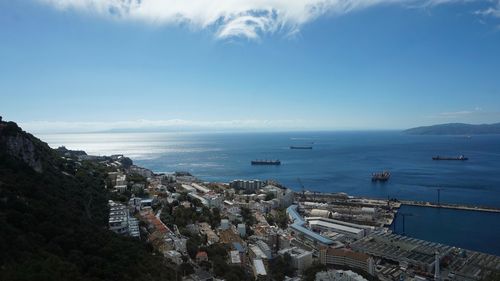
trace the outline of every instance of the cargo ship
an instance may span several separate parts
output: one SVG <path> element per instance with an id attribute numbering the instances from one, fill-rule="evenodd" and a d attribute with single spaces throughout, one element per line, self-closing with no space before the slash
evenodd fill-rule
<path id="1" fill-rule="evenodd" d="M 311 149 L 314 147 L 310 146 L 290 146 L 290 149 Z"/>
<path id="2" fill-rule="evenodd" d="M 434 160 L 453 160 L 464 161 L 469 159 L 463 155 L 459 155 L 458 157 L 449 157 L 435 156 L 431 158 Z"/>
<path id="3" fill-rule="evenodd" d="M 386 171 L 382 171 L 384 172 L 377 173 L 373 173 L 372 176 L 372 180 L 373 182 L 380 181 L 384 182 L 388 180 L 389 179 L 391 175 L 390 172 Z"/>
<path id="4" fill-rule="evenodd" d="M 279 160 L 253 160 L 252 162 L 251 160 L 251 165 L 281 165 L 281 161 Z"/>

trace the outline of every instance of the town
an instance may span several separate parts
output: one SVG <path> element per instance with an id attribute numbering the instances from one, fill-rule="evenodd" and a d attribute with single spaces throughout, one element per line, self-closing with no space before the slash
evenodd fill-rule
<path id="1" fill-rule="evenodd" d="M 319 281 L 410 280 L 481 280 L 500 269 L 500 257 L 409 237 L 393 233 L 391 225 L 396 216 L 401 203 L 394 199 L 383 200 L 353 197 L 343 193 L 333 194 L 318 193 L 306 191 L 295 192 L 272 180 L 234 180 L 228 183 L 204 182 L 187 172 L 158 173 L 132 164 L 130 159 L 119 154 L 108 157 L 92 156 L 62 148 L 62 152 L 81 161 L 98 161 L 109 169 L 105 187 L 111 191 L 112 198 L 109 202 L 109 229 L 121 235 L 128 236 L 145 241 L 168 260 L 170 266 L 180 269 L 183 280 L 315 280 Z"/>

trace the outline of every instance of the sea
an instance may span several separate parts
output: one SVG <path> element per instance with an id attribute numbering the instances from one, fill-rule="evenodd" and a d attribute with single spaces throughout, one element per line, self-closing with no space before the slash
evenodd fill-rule
<path id="1" fill-rule="evenodd" d="M 323 192 L 344 192 L 350 195 L 385 199 L 392 198 L 436 202 L 439 188 L 441 203 L 460 203 L 500 208 L 500 135 L 448 136 L 432 136 L 410 135 L 397 131 L 339 131 L 331 132 L 230 133 L 161 132 L 52 134 L 36 135 L 52 147 L 65 146 L 70 149 L 84 150 L 93 155 L 123 154 L 133 159 L 135 164 L 160 172 L 187 171 L 205 181 L 229 182 L 235 179 L 273 179 L 294 190 L 301 190 L 301 182 L 307 190 Z M 500 256 L 500 213 L 491 213 L 404 206 L 400 210 L 406 214 L 404 234 L 413 237 L 489 253 Z M 384 183 L 372 183 L 370 174 L 385 170 L 392 172 L 390 180 Z M 470 159 L 466 161 L 433 161 L 432 156 L 455 156 L 464 155 Z M 264 160 L 281 160 L 281 166 L 252 166 L 250 162 L 257 159 Z M 393 227 L 397 233 L 403 233 L 402 220 L 399 216 Z M 312 146 L 312 149 L 290 149 L 290 146 Z"/>

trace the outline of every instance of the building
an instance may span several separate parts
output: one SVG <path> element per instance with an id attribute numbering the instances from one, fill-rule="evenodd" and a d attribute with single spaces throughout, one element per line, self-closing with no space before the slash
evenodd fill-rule
<path id="1" fill-rule="evenodd" d="M 273 194 L 275 198 L 272 200 L 276 200 L 278 204 L 278 207 L 282 208 L 286 208 L 293 204 L 294 198 L 294 193 L 292 190 L 285 188 L 280 188 L 272 185 L 268 185 L 262 188 L 262 189 L 265 193 L 269 192 Z"/>
<path id="2" fill-rule="evenodd" d="M 250 246 L 249 244 L 249 254 L 251 258 L 256 259 L 267 260 L 270 258 L 256 245 L 251 244 Z"/>
<path id="3" fill-rule="evenodd" d="M 176 264 L 179 265 L 182 263 L 182 255 L 177 251 L 173 250 L 170 250 L 165 253 L 165 257 L 167 258 Z"/>
<path id="4" fill-rule="evenodd" d="M 237 251 L 240 257 L 241 262 L 244 263 L 246 262 L 246 251 L 244 247 L 239 243 L 237 242 L 233 242 L 232 245 L 234 250 Z"/>
<path id="5" fill-rule="evenodd" d="M 128 235 L 134 237 L 140 237 L 139 224 L 138 220 L 130 216 L 128 208 L 125 205 L 109 200 L 108 203 L 110 210 L 108 222 L 108 226 L 110 230 L 114 232 L 119 234 Z"/>
<path id="6" fill-rule="evenodd" d="M 265 182 L 258 180 L 234 180 L 230 183 L 230 187 L 234 189 L 242 189 L 248 191 L 254 191 L 261 188 L 265 185 Z"/>
<path id="7" fill-rule="evenodd" d="M 194 192 L 190 192 L 189 194 L 188 192 L 188 197 L 192 198 L 193 199 L 197 199 L 204 205 L 208 207 L 209 206 L 209 202 L 203 197 L 199 195 Z"/>
<path id="8" fill-rule="evenodd" d="M 241 223 L 237 225 L 237 229 L 239 234 L 241 237 L 245 237 L 246 235 L 246 225 L 243 223 Z"/>
<path id="9" fill-rule="evenodd" d="M 254 243 L 261 249 L 261 250 L 265 255 L 268 258 L 266 259 L 271 259 L 272 257 L 272 252 L 270 248 L 264 241 L 260 240 L 259 240 Z"/>
<path id="10" fill-rule="evenodd" d="M 306 224 L 306 223 L 298 213 L 297 210 L 298 205 L 291 205 L 286 209 L 287 215 L 288 213 L 289 218 L 293 223 L 289 226 L 292 231 L 297 233 L 299 237 L 303 238 L 310 241 L 314 244 L 319 243 L 317 244 L 324 245 L 330 245 L 334 244 L 334 241 L 319 234 L 303 226 Z"/>
<path id="11" fill-rule="evenodd" d="M 150 178 L 152 177 L 154 173 L 150 170 L 145 168 L 133 165 L 129 167 L 129 172 L 132 173 L 137 174 L 145 178 Z"/>
<path id="12" fill-rule="evenodd" d="M 291 247 L 293 248 L 284 249 L 278 252 L 280 255 L 284 255 L 285 253 L 289 254 L 292 260 L 293 267 L 299 271 L 299 272 L 303 272 L 303 271 L 311 266 L 313 259 L 313 254 L 311 251 L 307 251 L 297 247 Z"/>
<path id="13" fill-rule="evenodd" d="M 254 259 L 252 265 L 253 265 L 253 269 L 254 275 L 256 279 L 263 279 L 267 278 L 267 272 L 264 264 L 262 260 L 263 259 Z"/>
<path id="14" fill-rule="evenodd" d="M 206 235 L 208 244 L 210 245 L 215 243 L 219 242 L 219 236 L 214 232 L 209 224 L 205 222 L 197 224 L 199 225 L 199 233 L 203 235 Z"/>
<path id="15" fill-rule="evenodd" d="M 196 255 L 196 262 L 198 263 L 203 262 L 205 262 L 203 261 L 208 262 L 208 256 L 207 252 L 203 251 L 199 251 Z"/>
<path id="16" fill-rule="evenodd" d="M 351 248 L 355 251 L 368 254 L 372 256 L 389 260 L 404 266 L 410 265 L 418 270 L 424 271 L 432 273 L 434 269 L 436 260 L 435 253 L 439 252 L 440 259 L 449 254 L 453 247 L 437 243 L 417 239 L 400 235 L 379 231 L 373 233 L 366 237 L 351 244 Z"/>
<path id="17" fill-rule="evenodd" d="M 374 275 L 374 263 L 373 258 L 366 254 L 361 253 L 352 251 L 345 248 L 338 249 L 331 247 L 322 247 L 320 250 L 320 263 L 327 265 L 331 265 L 344 266 L 355 269 L 359 269 Z"/>
<path id="18" fill-rule="evenodd" d="M 365 230 L 362 228 L 355 227 L 354 224 L 338 223 L 340 222 L 329 219 L 320 217 L 314 218 L 306 218 L 311 229 L 317 231 L 330 231 L 343 234 L 352 238 L 359 239 L 363 238 L 365 235 Z"/>
<path id="19" fill-rule="evenodd" d="M 230 261 L 231 265 L 240 265 L 242 264 L 240 255 L 239 251 L 235 250 L 231 251 L 230 252 Z"/>
<path id="20" fill-rule="evenodd" d="M 206 193 L 210 192 L 210 189 L 206 188 L 206 187 L 196 183 L 192 183 L 191 186 L 195 188 L 198 191 L 202 193 Z"/>
<path id="21" fill-rule="evenodd" d="M 349 270 L 348 271 L 338 270 L 327 270 L 329 271 L 318 272 L 316 275 L 315 281 L 368 281 L 360 275 Z"/>
<path id="22" fill-rule="evenodd" d="M 230 225 L 229 220 L 227 219 L 221 219 L 220 224 L 220 226 L 221 230 L 225 230 L 229 229 Z"/>

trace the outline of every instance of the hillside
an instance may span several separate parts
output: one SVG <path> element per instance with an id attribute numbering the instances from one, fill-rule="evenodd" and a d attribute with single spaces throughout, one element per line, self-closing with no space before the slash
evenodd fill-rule
<path id="1" fill-rule="evenodd" d="M 149 246 L 141 241 L 119 236 L 107 230 L 108 207 L 107 206 L 108 194 L 104 187 L 105 168 L 94 162 L 83 162 L 81 166 L 70 160 L 65 160 L 46 144 L 20 129 L 14 122 L 0 122 L 0 253 L 0 280 L 174 280 L 172 270 L 166 267 L 160 255 L 153 255 Z"/>
<path id="2" fill-rule="evenodd" d="M 500 123 L 490 124 L 482 124 L 478 125 L 459 123 L 450 123 L 446 124 L 442 124 L 429 126 L 425 126 L 413 128 L 403 131 L 404 133 L 416 135 L 467 135 L 490 134 L 500 134 Z"/>

